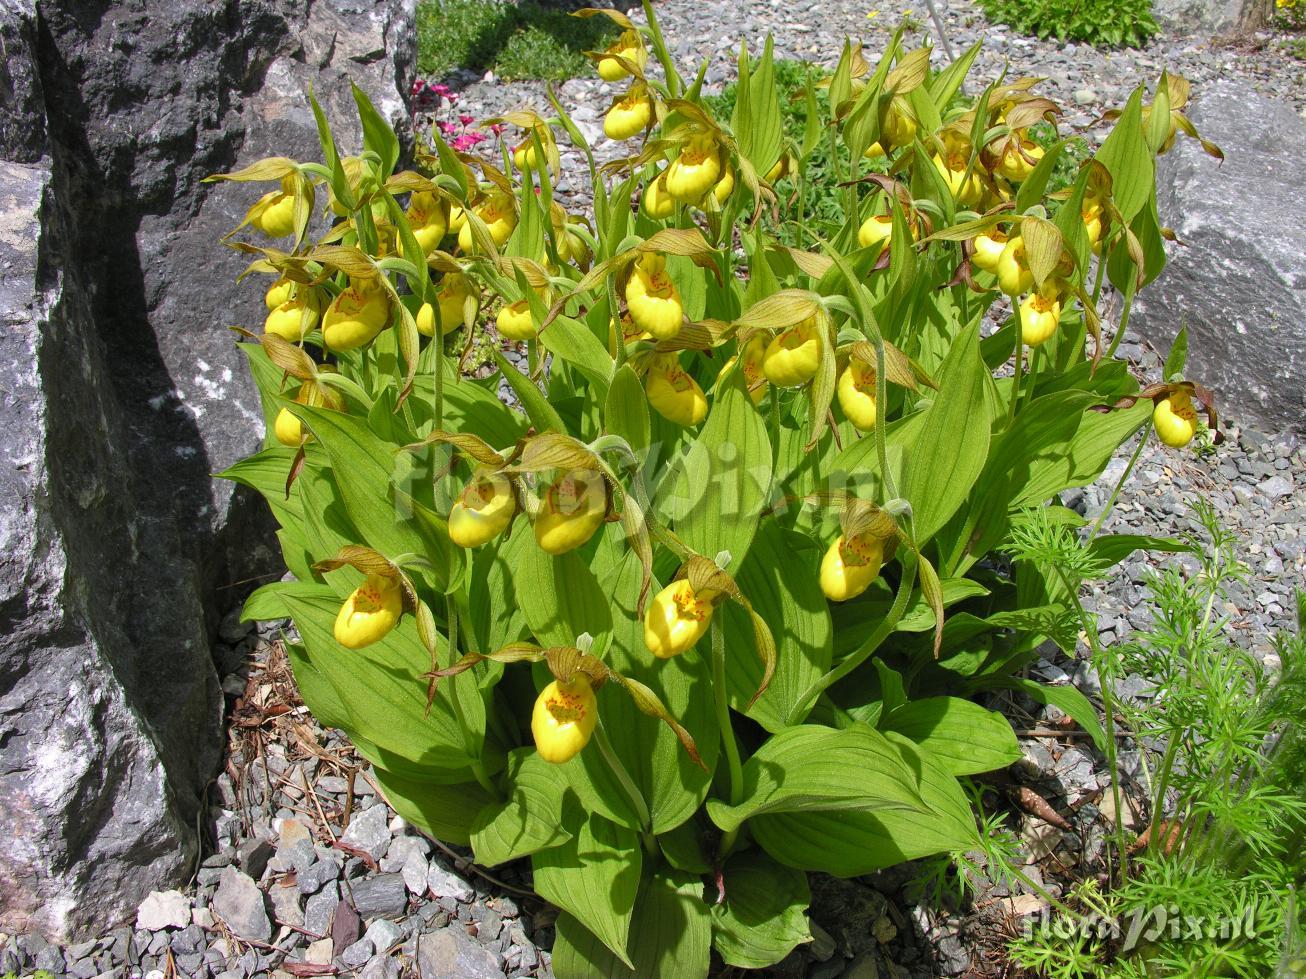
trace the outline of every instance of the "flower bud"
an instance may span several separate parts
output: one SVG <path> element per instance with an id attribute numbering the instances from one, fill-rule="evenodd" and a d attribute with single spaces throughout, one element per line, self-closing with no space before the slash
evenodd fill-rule
<path id="1" fill-rule="evenodd" d="M 648 61 L 648 54 L 637 31 L 632 29 L 626 31 L 611 45 L 606 49 L 605 54 L 622 57 L 634 63 L 642 70 Z M 630 75 L 629 71 L 613 57 L 599 58 L 597 65 L 598 74 L 606 81 L 613 82 Z"/>
<path id="2" fill-rule="evenodd" d="M 407 218 L 419 246 L 428 254 L 438 246 L 448 231 L 447 205 L 438 195 L 428 192 L 415 192 L 410 197 Z"/>
<path id="3" fill-rule="evenodd" d="M 1085 200 L 1081 216 L 1091 249 L 1094 254 L 1101 255 L 1102 239 L 1104 227 L 1101 204 L 1094 201 Z"/>
<path id="4" fill-rule="evenodd" d="M 351 280 L 350 285 L 333 300 L 323 317 L 323 336 L 328 348 L 334 351 L 343 351 L 357 348 L 372 341 L 388 323 L 390 316 L 389 300 L 384 288 L 379 282 L 366 280 Z"/>
<path id="5" fill-rule="evenodd" d="M 1033 141 L 1021 137 L 1018 146 L 1014 140 L 1007 142 L 995 167 L 995 172 L 1013 183 L 1021 182 L 1028 177 L 1044 154 L 1044 149 Z"/>
<path id="6" fill-rule="evenodd" d="M 295 283 L 291 280 L 284 278 L 278 278 L 265 293 L 265 306 L 270 311 L 294 298 L 295 292 Z"/>
<path id="7" fill-rule="evenodd" d="M 877 421 L 876 390 L 876 373 L 873 367 L 855 358 L 850 361 L 838 380 L 837 393 L 840 406 L 845 416 L 859 431 L 866 432 L 873 429 Z"/>
<path id="8" fill-rule="evenodd" d="M 473 548 L 488 542 L 504 531 L 511 522 L 516 512 L 516 501 L 510 480 L 500 473 L 477 476 L 470 480 L 459 497 L 452 505 L 448 520 L 448 532 L 453 543 L 464 548 Z"/>
<path id="9" fill-rule="evenodd" d="M 1013 298 L 1029 290 L 1033 284 L 1033 275 L 1029 268 L 1022 237 L 1018 235 L 1008 239 L 998 260 L 996 270 L 999 288 L 1007 295 Z"/>
<path id="10" fill-rule="evenodd" d="M 807 319 L 783 331 L 772 340 L 764 355 L 762 367 L 767 380 L 775 386 L 784 388 L 801 386 L 809 382 L 815 375 L 820 363 L 821 345 L 818 331 L 821 327 L 822 314 L 818 312 Z"/>
<path id="11" fill-rule="evenodd" d="M 542 124 L 527 130 L 521 143 L 513 149 L 512 156 L 514 166 L 520 171 L 537 169 L 537 154 L 533 134 L 537 134 L 541 145 L 547 153 L 550 146 L 553 142 L 552 132 L 546 124 Z"/>
<path id="12" fill-rule="evenodd" d="M 645 390 L 651 406 L 666 419 L 674 424 L 687 427 L 697 425 L 706 417 L 708 409 L 706 398 L 700 386 L 681 366 L 676 353 L 660 354 L 651 359 L 645 378 Z"/>
<path id="13" fill-rule="evenodd" d="M 1042 291 L 1030 294 L 1021 301 L 1019 309 L 1021 328 L 1021 336 L 1023 343 L 1032 347 L 1040 345 L 1050 339 L 1057 329 L 1061 311 L 1060 297 L 1049 281 Z"/>
<path id="14" fill-rule="evenodd" d="M 664 219 L 671 216 L 675 209 L 675 199 L 670 196 L 666 189 L 665 176 L 665 171 L 661 171 L 648 185 L 642 198 L 643 208 L 647 216 L 656 219 Z"/>
<path id="15" fill-rule="evenodd" d="M 990 272 L 995 272 L 1004 249 L 1008 240 L 1006 234 L 996 227 L 978 235 L 972 240 L 973 248 L 971 259 L 973 265 Z"/>
<path id="16" fill-rule="evenodd" d="M 870 160 L 886 157 L 887 155 L 884 149 L 879 141 L 875 141 L 869 145 L 863 154 L 863 158 Z"/>
<path id="17" fill-rule="evenodd" d="M 294 233 L 294 218 L 295 196 L 283 190 L 266 193 L 255 205 L 251 223 L 269 237 L 283 237 Z"/>
<path id="18" fill-rule="evenodd" d="M 349 649 L 360 649 L 380 640 L 394 628 L 402 612 L 402 591 L 399 579 L 392 577 L 372 574 L 348 596 L 342 605 L 334 626 L 334 635 L 337 642 Z"/>
<path id="19" fill-rule="evenodd" d="M 511 235 L 517 224 L 517 216 L 512 198 L 501 191 L 496 190 L 481 204 L 474 208 L 474 212 L 487 226 L 491 238 L 496 246 L 502 246 Z M 464 252 L 475 252 L 475 242 L 470 224 L 464 222 L 458 233 L 458 242 Z"/>
<path id="20" fill-rule="evenodd" d="M 968 162 L 965 157 L 957 156 L 949 157 L 946 161 L 937 154 L 932 157 L 933 164 L 945 181 L 954 200 L 966 206 L 973 205 L 979 201 L 983 193 L 983 184 L 973 168 L 968 177 L 966 173 Z"/>
<path id="21" fill-rule="evenodd" d="M 847 601 L 860 595 L 871 585 L 879 574 L 883 559 L 884 543 L 881 539 L 861 533 L 847 542 L 842 534 L 829 546 L 822 560 L 819 576 L 822 591 L 829 600 L 837 602 Z"/>
<path id="22" fill-rule="evenodd" d="M 644 620 L 644 638 L 647 648 L 658 658 L 665 659 L 680 655 L 693 647 L 708 629 L 714 609 L 712 600 L 716 594 L 696 594 L 687 579 L 680 579 L 663 588 L 649 603 Z"/>
<path id="23" fill-rule="evenodd" d="M 869 247 L 874 244 L 888 241 L 892 234 L 893 220 L 892 215 L 872 215 L 863 222 L 858 231 L 858 241 L 861 247 Z"/>
<path id="24" fill-rule="evenodd" d="M 605 520 L 607 511 L 607 488 L 603 476 L 596 471 L 578 469 L 559 474 L 544 493 L 533 525 L 538 545 L 549 554 L 559 555 L 575 549 L 585 544 Z"/>
<path id="25" fill-rule="evenodd" d="M 284 302 L 270 312 L 264 322 L 264 333 L 276 335 L 292 343 L 297 343 L 301 340 L 317 326 L 319 316 L 318 309 L 308 299 L 297 297 Z"/>
<path id="26" fill-rule="evenodd" d="M 1155 403 L 1152 420 L 1158 436 L 1165 445 L 1177 448 L 1185 446 L 1194 438 L 1197 428 L 1197 416 L 1190 397 L 1185 391 L 1173 391 Z"/>
<path id="27" fill-rule="evenodd" d="M 579 753 L 590 740 L 598 719 L 597 699 L 588 678 L 583 674 L 576 673 L 568 683 L 556 680 L 549 683 L 539 695 L 533 708 L 531 723 L 532 734 L 539 754 L 547 762 L 560 764 L 568 761 Z"/>
<path id="28" fill-rule="evenodd" d="M 665 256 L 647 251 L 638 258 L 627 281 L 625 294 L 632 321 L 661 341 L 671 339 L 680 332 L 684 317 L 682 305 L 678 291 L 665 269 Z"/>
<path id="29" fill-rule="evenodd" d="M 722 166 L 719 147 L 714 139 L 706 135 L 694 135 L 682 149 L 678 156 L 666 167 L 666 189 L 672 197 L 684 203 L 695 203 L 720 180 Z"/>
<path id="30" fill-rule="evenodd" d="M 606 114 L 604 120 L 604 132 L 611 140 L 625 140 L 637 135 L 650 125 L 653 115 L 653 105 L 646 86 L 638 82 L 630 88 L 624 97 L 613 105 Z"/>

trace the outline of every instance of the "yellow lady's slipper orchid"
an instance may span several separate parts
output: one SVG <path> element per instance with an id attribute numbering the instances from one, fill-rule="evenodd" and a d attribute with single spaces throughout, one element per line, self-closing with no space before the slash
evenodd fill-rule
<path id="1" fill-rule="evenodd" d="M 442 327 L 442 336 L 465 325 L 465 306 L 467 299 L 473 295 L 470 285 L 466 277 L 459 273 L 448 273 L 442 279 L 436 296 Z M 418 331 L 424 336 L 433 337 L 435 332 L 435 310 L 430 303 L 424 303 L 415 318 Z"/>
<path id="2" fill-rule="evenodd" d="M 674 198 L 684 203 L 696 203 L 721 177 L 722 162 L 719 146 L 711 136 L 701 134 L 693 136 L 667 168 L 665 177 L 667 192 Z"/>
<path id="3" fill-rule="evenodd" d="M 351 350 L 366 344 L 376 337 L 389 321 L 390 311 L 388 296 L 379 282 L 363 280 L 352 280 L 349 286 L 334 299 L 324 314 L 322 323 L 323 335 L 327 347 L 334 351 Z"/>
<path id="4" fill-rule="evenodd" d="M 1090 245 L 1094 254 L 1100 255 L 1104 228 L 1103 215 L 1103 210 L 1100 202 L 1086 200 L 1081 211 L 1081 216 Z"/>
<path id="5" fill-rule="evenodd" d="M 349 649 L 361 649 L 384 638 L 395 626 L 402 612 L 403 603 L 401 586 L 398 578 L 372 574 L 348 596 L 342 605 L 334 625 L 334 636 L 337 642 Z"/>
<path id="6" fill-rule="evenodd" d="M 995 272 L 1004 249 L 1008 240 L 1007 235 L 1001 230 L 995 227 L 986 232 L 982 232 L 973 239 L 973 250 L 971 256 L 972 265 L 990 272 Z"/>
<path id="7" fill-rule="evenodd" d="M 268 237 L 282 237 L 292 234 L 295 230 L 294 221 L 295 195 L 284 190 L 266 193 L 253 207 L 251 217 L 251 223 Z"/>
<path id="8" fill-rule="evenodd" d="M 943 178 L 954 200 L 965 206 L 975 205 L 982 196 L 984 187 L 973 167 L 969 177 L 966 173 L 968 163 L 964 157 L 952 156 L 945 160 L 937 154 L 932 157 L 933 165 Z"/>
<path id="9" fill-rule="evenodd" d="M 610 139 L 617 140 L 628 139 L 647 129 L 653 119 L 653 104 L 647 88 L 643 83 L 635 83 L 626 94 L 609 109 L 604 118 L 604 132 Z"/>
<path id="10" fill-rule="evenodd" d="M 556 764 L 565 763 L 578 754 L 590 740 L 598 719 L 597 699 L 587 676 L 577 673 L 566 683 L 556 680 L 550 682 L 538 696 L 532 712 L 531 729 L 538 752 L 545 761 Z"/>
<path id="11" fill-rule="evenodd" d="M 580 265 L 588 261 L 590 257 L 590 250 L 583 238 L 573 230 L 573 226 L 580 223 L 569 218 L 563 228 L 559 229 L 556 236 L 559 258 L 564 262 L 572 262 Z"/>
<path id="12" fill-rule="evenodd" d="M 1020 182 L 1028 177 L 1044 154 L 1044 150 L 1040 145 L 1022 137 L 1019 141 L 1019 148 L 1014 141 L 1007 142 L 995 167 L 997 174 L 1014 183 Z"/>
<path id="13" fill-rule="evenodd" d="M 496 317 L 496 326 L 500 334 L 508 339 L 520 341 L 530 340 L 538 335 L 538 325 L 532 313 L 528 300 L 522 299 L 502 306 Z M 550 302 L 548 288 L 539 288 L 535 291 L 546 305 Z"/>
<path id="14" fill-rule="evenodd" d="M 783 154 L 767 173 L 765 177 L 766 182 L 770 183 L 774 183 L 788 175 L 790 170 L 790 159 L 787 154 Z"/>
<path id="15" fill-rule="evenodd" d="M 1190 397 L 1185 391 L 1178 390 L 1157 401 L 1154 408 L 1152 420 L 1158 436 L 1165 445 L 1177 448 L 1187 445 L 1195 436 L 1197 429 L 1197 414 Z"/>
<path id="16" fill-rule="evenodd" d="M 285 278 L 278 278 L 265 293 L 265 306 L 270 311 L 293 299 L 295 294 L 295 284 L 292 280 Z"/>
<path id="17" fill-rule="evenodd" d="M 407 218 L 417 242 L 427 254 L 436 248 L 448 232 L 449 226 L 446 203 L 438 195 L 428 192 L 414 192 L 410 198 L 407 214 Z"/>
<path id="18" fill-rule="evenodd" d="M 319 315 L 318 309 L 308 298 L 297 297 L 285 301 L 271 311 L 265 319 L 264 333 L 274 334 L 292 343 L 297 343 L 317 326 Z"/>
<path id="19" fill-rule="evenodd" d="M 837 602 L 847 601 L 860 595 L 872 584 L 880 572 L 883 558 L 884 542 L 877 537 L 861 534 L 847 541 L 842 534 L 828 548 L 822 560 L 819 576 L 820 584 L 823 592 L 829 600 Z"/>
<path id="20" fill-rule="evenodd" d="M 491 238 L 496 246 L 502 246 L 508 239 L 517 225 L 517 215 L 512 196 L 495 189 L 486 200 L 474 209 L 475 214 L 487 225 Z M 476 249 L 470 223 L 464 222 L 458 233 L 458 242 L 464 252 L 472 252 Z"/>
<path id="21" fill-rule="evenodd" d="M 448 228 L 448 233 L 460 233 L 462 229 L 466 224 L 466 215 L 462 206 L 455 204 L 451 204 L 449 209 Z"/>
<path id="22" fill-rule="evenodd" d="M 735 186 L 735 176 L 732 168 L 728 166 L 724 166 L 722 176 L 714 186 L 713 191 L 716 200 L 719 205 L 724 204 L 732 192 Z"/>
<path id="23" fill-rule="evenodd" d="M 876 372 L 872 366 L 855 358 L 850 360 L 838 381 L 837 394 L 841 409 L 850 422 L 861 432 L 871 431 L 875 427 L 877 420 L 876 389 Z"/>
<path id="24" fill-rule="evenodd" d="M 559 475 L 545 491 L 535 518 L 534 529 L 538 545 L 548 553 L 558 555 L 578 548 L 589 540 L 605 520 L 607 512 L 607 488 L 602 474 L 589 470 L 572 470 Z"/>
<path id="25" fill-rule="evenodd" d="M 869 247 L 874 244 L 887 241 L 892 234 L 893 219 L 891 215 L 872 215 L 863 222 L 858 231 L 858 240 L 861 247 Z"/>
<path id="26" fill-rule="evenodd" d="M 649 603 L 644 620 L 644 639 L 647 647 L 655 657 L 666 659 L 682 654 L 694 646 L 709 628 L 714 609 L 713 595 L 695 593 L 688 580 L 680 579 L 663 588 Z"/>
<path id="27" fill-rule="evenodd" d="M 512 156 L 513 162 L 518 170 L 533 170 L 537 168 L 537 154 L 533 136 L 538 135 L 539 141 L 544 150 L 547 157 L 554 142 L 554 138 L 551 130 L 547 124 L 539 124 L 524 133 L 522 142 L 513 149 Z"/>
<path id="28" fill-rule="evenodd" d="M 684 320 L 683 308 L 678 291 L 665 269 L 665 257 L 657 253 L 647 252 L 640 255 L 631 271 L 625 290 L 625 296 L 632 320 L 639 326 L 661 340 L 671 339 L 680 332 Z"/>
<path id="29" fill-rule="evenodd" d="M 516 501 L 510 480 L 500 473 L 478 475 L 470 480 L 451 508 L 448 520 L 448 534 L 455 545 L 465 548 L 473 548 L 486 543 L 504 531 L 511 522 L 516 512 Z"/>
<path id="30" fill-rule="evenodd" d="M 281 444 L 291 447 L 298 447 L 305 441 L 313 439 L 311 434 L 306 435 L 301 420 L 287 408 L 282 408 L 274 420 L 274 435 Z M 338 392 L 324 385 L 311 381 L 304 381 L 299 388 L 295 400 L 298 404 L 342 410 L 343 403 Z M 318 367 L 319 374 L 336 373 L 336 369 L 329 365 L 322 365 Z"/>
<path id="31" fill-rule="evenodd" d="M 664 219 L 674 214 L 676 200 L 670 196 L 666 189 L 665 170 L 648 184 L 642 199 L 643 209 L 648 216 L 655 219 Z"/>
<path id="32" fill-rule="evenodd" d="M 996 267 L 996 272 L 999 287 L 1003 293 L 1013 298 L 1029 290 L 1033 284 L 1033 276 L 1029 267 L 1022 238 L 1018 235 L 1009 238 L 1000 255 Z"/>
<path id="33" fill-rule="evenodd" d="M 808 383 L 815 375 L 820 363 L 821 347 L 819 333 L 822 314 L 818 312 L 807 319 L 784 330 L 771 341 L 763 357 L 762 369 L 768 381 L 775 386 L 783 388 L 797 387 Z"/>
<path id="34" fill-rule="evenodd" d="M 619 38 L 605 50 L 605 54 L 624 58 L 635 64 L 642 70 L 647 63 L 648 53 L 638 32 L 632 29 L 623 32 Z M 615 57 L 603 57 L 598 60 L 597 67 L 598 74 L 606 81 L 613 82 L 631 74 L 629 70 L 617 61 Z"/>
<path id="35" fill-rule="evenodd" d="M 744 380 L 754 404 L 759 404 L 765 396 L 768 382 L 763 372 L 763 362 L 768 343 L 765 334 L 754 334 L 743 346 L 742 350 L 728 359 L 717 374 L 717 381 L 721 382 L 727 371 L 743 356 L 742 368 Z"/>
<path id="36" fill-rule="evenodd" d="M 869 145 L 863 154 L 863 158 L 871 160 L 877 159 L 883 157 L 887 157 L 885 150 L 879 141 L 875 141 Z"/>
<path id="37" fill-rule="evenodd" d="M 278 442 L 289 447 L 297 447 L 302 443 L 304 435 L 302 424 L 299 418 L 287 409 L 281 408 L 274 421 L 274 435 Z"/>
<path id="38" fill-rule="evenodd" d="M 1048 283 L 1041 292 L 1031 293 L 1022 300 L 1019 308 L 1021 328 L 1021 336 L 1023 343 L 1031 347 L 1040 345 L 1050 339 L 1057 330 L 1061 311 L 1060 296 Z"/>
<path id="39" fill-rule="evenodd" d="M 708 409 L 707 400 L 700 386 L 680 365 L 678 355 L 674 353 L 664 353 L 656 356 L 650 360 L 645 379 L 645 389 L 650 405 L 665 418 L 674 424 L 686 427 L 697 425 L 706 417 Z"/>
<path id="40" fill-rule="evenodd" d="M 908 110 L 900 106 L 897 98 L 890 105 L 881 128 L 881 143 L 894 147 L 900 147 L 911 143 L 917 132 L 917 123 Z"/>

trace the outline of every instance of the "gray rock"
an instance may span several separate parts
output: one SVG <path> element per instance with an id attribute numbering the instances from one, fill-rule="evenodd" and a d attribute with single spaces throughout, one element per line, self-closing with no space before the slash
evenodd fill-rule
<path id="1" fill-rule="evenodd" d="M 319 860 L 298 873 L 297 878 L 299 891 L 303 894 L 315 894 L 322 889 L 324 885 L 336 879 L 339 875 L 339 867 L 331 860 Z"/>
<path id="2" fill-rule="evenodd" d="M 312 935 L 326 936 L 329 932 L 333 915 L 340 899 L 338 885 L 332 882 L 306 900 L 303 928 Z"/>
<path id="3" fill-rule="evenodd" d="M 432 863 L 429 868 L 427 882 L 429 888 L 436 898 L 450 898 L 456 901 L 466 902 L 474 899 L 475 893 L 469 885 L 461 878 L 436 864 Z"/>
<path id="4" fill-rule="evenodd" d="M 395 923 L 383 918 L 377 918 L 367 929 L 364 937 L 373 943 L 378 953 L 384 953 L 399 942 L 403 935 L 403 930 Z"/>
<path id="5" fill-rule="evenodd" d="M 274 918 L 277 923 L 303 929 L 305 923 L 305 916 L 301 901 L 301 895 L 296 888 L 278 886 L 274 885 L 269 892 L 272 905 Z"/>
<path id="6" fill-rule="evenodd" d="M 1159 25 L 1173 31 L 1183 33 L 1250 31 L 1264 26 L 1266 19 L 1263 14 L 1264 5 L 1254 0 L 1152 0 L 1152 12 Z"/>
<path id="7" fill-rule="evenodd" d="M 472 940 L 458 923 L 442 929 L 419 937 L 416 963 L 424 979 L 500 979 L 503 975 L 495 955 Z"/>
<path id="8" fill-rule="evenodd" d="M 1164 350 L 1182 326 L 1188 325 L 1190 358 L 1186 373 L 1213 388 L 1224 416 L 1270 429 L 1306 430 L 1306 391 L 1299 381 L 1306 367 L 1306 259 L 1301 248 L 1300 229 L 1306 225 L 1306 203 L 1297 192 L 1297 164 L 1306 152 L 1306 122 L 1288 105 L 1260 95 L 1244 81 L 1220 79 L 1197 90 L 1190 115 L 1203 135 L 1224 147 L 1228 155 L 1222 167 L 1203 152 L 1197 141 L 1180 136 L 1171 152 L 1159 159 L 1158 204 L 1162 223 L 1172 227 L 1186 247 L 1170 249 L 1170 262 L 1163 275 L 1140 294 L 1130 326 Z"/>
<path id="9" fill-rule="evenodd" d="M 149 931 L 159 931 L 169 928 L 184 928 L 190 924 L 191 918 L 190 900 L 178 890 L 153 892 L 137 907 L 136 928 Z"/>
<path id="10" fill-rule="evenodd" d="M 407 906 L 407 890 L 402 876 L 398 874 L 382 874 L 354 881 L 351 885 L 353 904 L 359 915 L 364 918 L 379 916 L 394 916 L 403 913 Z"/>
<path id="11" fill-rule="evenodd" d="M 317 135 L 304 94 L 311 84 L 324 101 L 347 152 L 359 141 L 349 79 L 371 92 L 382 113 L 402 123 L 413 61 L 413 0 L 355 0 L 347 4 L 312 4 L 299 0 L 146 0 L 87 8 L 81 0 L 41 0 L 39 28 L 35 0 L 0 4 L 0 160 L 0 192 L 0 428 L 5 464 L 0 473 L 0 607 L 0 799 L 0 932 L 38 930 L 65 941 L 110 921 L 129 919 L 146 894 L 180 884 L 193 863 L 203 793 L 220 760 L 222 695 L 209 641 L 234 595 L 217 587 L 276 567 L 280 559 L 250 531 L 267 525 L 266 508 L 211 475 L 258 447 L 263 425 L 245 365 L 225 325 L 261 320 L 259 291 L 232 287 L 245 260 L 218 245 L 219 237 L 237 224 L 259 188 L 203 184 L 200 178 L 275 154 L 318 159 Z"/>
<path id="12" fill-rule="evenodd" d="M 238 849 L 238 859 L 242 870 L 248 875 L 256 880 L 261 878 L 274 851 L 272 845 L 264 839 L 258 838 L 243 842 Z"/>
<path id="13" fill-rule="evenodd" d="M 399 979 L 402 967 L 398 959 L 385 957 L 379 955 L 371 959 L 368 963 L 358 974 L 358 979 Z"/>
<path id="14" fill-rule="evenodd" d="M 271 926 L 264 901 L 264 895 L 251 878 L 231 866 L 223 870 L 218 889 L 211 903 L 211 910 L 221 917 L 239 938 L 267 941 L 271 935 Z"/>
<path id="15" fill-rule="evenodd" d="M 380 860 L 385 854 L 390 845 L 391 835 L 388 825 L 388 815 L 386 805 L 375 805 L 354 816 L 345 832 L 340 838 L 340 842 L 358 850 L 365 852 L 374 860 Z"/>
<path id="16" fill-rule="evenodd" d="M 373 942 L 369 939 L 364 937 L 343 950 L 340 954 L 339 959 L 345 965 L 353 969 L 359 969 L 363 966 L 372 958 L 374 950 Z"/>
<path id="17" fill-rule="evenodd" d="M 1257 484 L 1257 490 L 1271 500 L 1275 500 L 1292 495 L 1294 487 L 1292 481 L 1283 475 L 1275 475 Z"/>

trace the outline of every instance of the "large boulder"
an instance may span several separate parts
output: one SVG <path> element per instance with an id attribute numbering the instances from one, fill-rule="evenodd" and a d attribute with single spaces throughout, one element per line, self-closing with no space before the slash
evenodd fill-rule
<path id="1" fill-rule="evenodd" d="M 255 327 L 263 317 L 258 289 L 232 285 L 248 259 L 218 245 L 262 187 L 202 184 L 203 177 L 271 155 L 321 158 L 306 92 L 313 87 L 347 148 L 359 139 L 349 83 L 355 80 L 397 125 L 405 125 L 414 53 L 413 0 L 135 0 L 8 0 L 0 11 L 0 198 L 0 299 L 6 320 L 0 339 L 0 489 L 0 839 L 0 931 L 37 930 L 64 941 L 127 919 L 145 894 L 183 882 L 196 852 L 205 791 L 221 760 L 223 701 L 210 640 L 245 580 L 278 571 L 261 504 L 210 476 L 256 448 L 264 434 L 257 400 L 229 326 Z"/>
<path id="2" fill-rule="evenodd" d="M 1169 247 L 1170 262 L 1161 277 L 1140 294 L 1130 327 L 1164 351 L 1182 326 L 1188 327 L 1190 356 L 1187 374 L 1213 388 L 1223 415 L 1269 432 L 1285 427 L 1306 431 L 1306 255 L 1303 251 L 1306 203 L 1301 193 L 1301 162 L 1306 156 L 1306 122 L 1290 106 L 1257 93 L 1244 82 L 1220 80 L 1197 90 L 1190 115 L 1202 134 L 1220 145 L 1227 156 L 1222 166 L 1204 153 L 1196 140 L 1180 137 L 1173 150 L 1158 161 L 1158 205 L 1162 223 L 1174 229 L 1181 244 Z"/>
<path id="3" fill-rule="evenodd" d="M 1243 33 L 1259 29 L 1267 23 L 1273 12 L 1273 0 L 1153 0 L 1152 13 L 1157 22 L 1166 29 L 1180 34 L 1229 33 Z"/>

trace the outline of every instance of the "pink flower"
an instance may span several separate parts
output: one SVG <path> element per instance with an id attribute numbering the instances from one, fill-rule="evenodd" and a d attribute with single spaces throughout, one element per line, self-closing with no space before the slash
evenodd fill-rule
<path id="1" fill-rule="evenodd" d="M 441 132 L 446 136 L 454 134 L 458 131 L 458 127 L 454 124 L 443 120 L 436 123 Z"/>
<path id="2" fill-rule="evenodd" d="M 489 127 L 492 133 L 497 136 L 501 135 L 506 127 L 502 124 L 496 123 Z"/>
<path id="3" fill-rule="evenodd" d="M 453 97 L 451 90 L 447 85 L 439 84 L 429 86 L 432 91 L 436 94 L 443 97 L 449 98 Z"/>
<path id="4" fill-rule="evenodd" d="M 459 121 L 465 126 L 470 125 L 474 122 L 474 116 L 466 114 L 463 114 L 458 117 Z"/>

